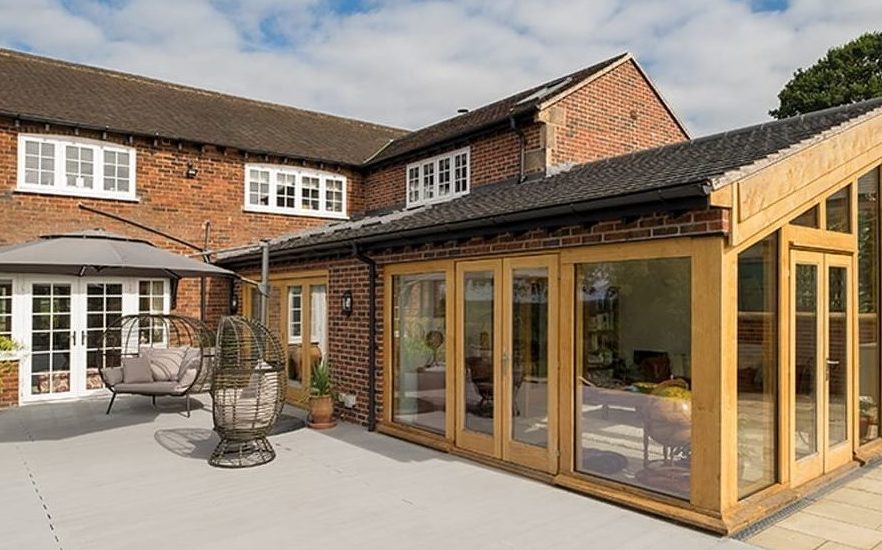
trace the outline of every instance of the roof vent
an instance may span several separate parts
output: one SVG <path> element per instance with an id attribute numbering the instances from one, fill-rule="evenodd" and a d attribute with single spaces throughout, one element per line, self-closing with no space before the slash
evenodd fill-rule
<path id="1" fill-rule="evenodd" d="M 457 111 L 458 114 L 465 114 L 469 112 L 469 109 L 465 108 L 461 108 L 457 109 Z"/>

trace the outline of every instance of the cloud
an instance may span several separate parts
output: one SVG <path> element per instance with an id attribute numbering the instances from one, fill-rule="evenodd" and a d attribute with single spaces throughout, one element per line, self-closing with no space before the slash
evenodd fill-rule
<path id="1" fill-rule="evenodd" d="M 776 94 L 796 68 L 811 64 L 828 50 L 882 24 L 882 4 L 876 0 L 841 0 L 833 4 L 825 0 L 594 0 L 590 1 L 542 0 L 527 2 L 512 0 L 335 0 L 103 0 L 29 1 L 0 0 L 0 45 L 251 97 L 414 129 L 455 114 L 457 107 L 474 107 L 626 50 L 634 52 L 671 104 L 697 135 L 765 120 L 767 111 L 777 105 Z"/>

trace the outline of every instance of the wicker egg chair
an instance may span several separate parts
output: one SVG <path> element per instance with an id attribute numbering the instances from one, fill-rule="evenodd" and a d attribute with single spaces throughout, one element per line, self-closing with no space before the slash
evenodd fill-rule
<path id="1" fill-rule="evenodd" d="M 271 462 L 275 457 L 275 452 L 266 438 L 281 413 L 286 384 L 285 359 L 279 340 L 259 322 L 237 316 L 221 318 L 217 334 L 218 356 L 213 375 L 212 389 L 214 426 L 221 440 L 209 460 L 210 464 L 217 467 L 240 468 L 255 466 Z"/>
<path id="2" fill-rule="evenodd" d="M 210 383 L 215 350 L 214 345 L 214 334 L 198 319 L 174 315 L 148 314 L 125 315 L 112 322 L 100 336 L 100 341 L 92 341 L 89 334 L 89 349 L 87 357 L 88 372 L 100 374 L 101 381 L 113 393 L 106 411 L 109 415 L 117 395 L 124 394 L 151 396 L 154 405 L 158 396 L 186 397 L 187 416 L 190 416 L 190 394 L 206 392 Z"/>

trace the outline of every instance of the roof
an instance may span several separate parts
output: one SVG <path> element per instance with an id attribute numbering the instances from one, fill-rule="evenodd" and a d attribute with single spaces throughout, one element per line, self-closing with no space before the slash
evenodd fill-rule
<path id="1" fill-rule="evenodd" d="M 397 138 L 370 160 L 370 164 L 375 164 L 449 140 L 465 136 L 507 122 L 510 117 L 531 113 L 551 97 L 563 94 L 590 78 L 598 75 L 617 64 L 633 58 L 630 53 L 622 53 L 591 66 L 562 77 L 552 80 L 460 115 L 423 128 Z"/>
<path id="2" fill-rule="evenodd" d="M 63 124 L 129 134 L 151 136 L 231 147 L 247 151 L 359 166 L 392 139 L 403 135 L 406 131 L 361 121 L 232 96 L 123 73 L 76 64 L 0 49 L 0 114 L 43 122 Z"/>
<path id="3" fill-rule="evenodd" d="M 508 182 L 476 188 L 471 194 L 440 204 L 334 224 L 281 237 L 271 242 L 271 252 L 293 255 L 343 250 L 355 243 L 367 247 L 404 239 L 412 244 L 456 238 L 457 233 L 483 226 L 499 231 L 516 222 L 530 222 L 537 226 L 546 221 L 557 223 L 564 216 L 587 216 L 602 210 L 618 214 L 627 205 L 666 202 L 671 206 L 679 199 L 707 197 L 711 190 L 731 181 L 734 171 L 746 176 L 751 166 L 760 167 L 772 157 L 795 152 L 803 147 L 871 116 L 882 114 L 882 97 L 862 102 L 744 128 L 580 165 L 566 172 L 522 183 Z M 255 258 L 255 248 L 219 255 L 218 262 L 224 264 L 247 262 Z"/>

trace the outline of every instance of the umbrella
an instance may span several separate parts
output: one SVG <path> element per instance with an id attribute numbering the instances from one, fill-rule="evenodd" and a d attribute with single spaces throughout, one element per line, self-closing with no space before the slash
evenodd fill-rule
<path id="1" fill-rule="evenodd" d="M 208 263 L 199 261 L 158 248 L 145 241 L 114 234 L 99 229 L 71 233 L 43 236 L 37 240 L 0 248 L 0 272 L 13 273 L 33 273 L 84 276 L 94 275 L 130 277 L 169 277 L 177 279 L 185 277 L 220 276 L 237 277 L 235 273 Z"/>

